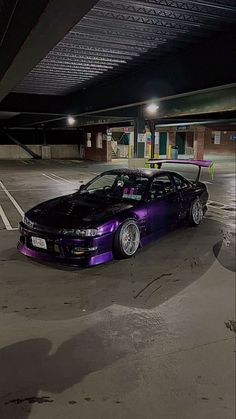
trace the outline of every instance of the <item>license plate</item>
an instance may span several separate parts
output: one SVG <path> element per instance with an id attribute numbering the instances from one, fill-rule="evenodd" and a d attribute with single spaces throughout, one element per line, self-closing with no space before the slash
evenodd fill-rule
<path id="1" fill-rule="evenodd" d="M 33 246 L 39 248 L 43 249 L 47 249 L 47 245 L 46 240 L 38 237 L 32 237 L 31 239 Z"/>

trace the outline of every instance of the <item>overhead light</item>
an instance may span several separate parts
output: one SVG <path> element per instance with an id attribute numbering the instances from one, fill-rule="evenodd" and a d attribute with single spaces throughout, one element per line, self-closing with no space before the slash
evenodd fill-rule
<path id="1" fill-rule="evenodd" d="M 67 121 L 70 126 L 73 126 L 74 125 L 76 121 L 74 117 L 70 116 L 68 116 Z"/>
<path id="2" fill-rule="evenodd" d="M 159 106 L 157 104 L 153 103 L 152 103 L 148 105 L 147 108 L 148 113 L 153 114 L 159 109 Z"/>

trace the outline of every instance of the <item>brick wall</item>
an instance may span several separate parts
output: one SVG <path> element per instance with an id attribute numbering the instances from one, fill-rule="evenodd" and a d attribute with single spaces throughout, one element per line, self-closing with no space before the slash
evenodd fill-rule
<path id="1" fill-rule="evenodd" d="M 218 128 L 220 127 L 216 127 L 214 128 L 208 128 L 205 134 L 205 151 L 204 149 L 205 154 L 216 154 L 229 155 L 234 155 L 236 150 L 236 141 L 230 140 L 230 135 L 235 134 L 236 130 L 232 131 L 222 130 Z M 221 137 L 220 144 L 214 144 L 214 140 L 212 140 L 212 131 L 221 131 Z"/>
<path id="2" fill-rule="evenodd" d="M 102 140 L 102 148 L 98 148 L 97 145 L 97 134 L 99 133 L 106 134 L 106 127 L 104 126 L 92 126 L 94 127 L 86 128 L 86 131 L 84 135 L 85 153 L 85 160 L 104 162 L 110 161 L 112 160 L 111 143 L 106 140 Z M 87 147 L 87 132 L 91 132 L 91 147 Z"/>

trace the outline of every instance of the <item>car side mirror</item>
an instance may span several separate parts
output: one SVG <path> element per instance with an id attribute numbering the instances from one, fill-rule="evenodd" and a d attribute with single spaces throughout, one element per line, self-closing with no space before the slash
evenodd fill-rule
<path id="1" fill-rule="evenodd" d="M 82 184 L 79 189 L 79 192 L 81 192 L 85 189 L 85 185 L 83 184 Z"/>

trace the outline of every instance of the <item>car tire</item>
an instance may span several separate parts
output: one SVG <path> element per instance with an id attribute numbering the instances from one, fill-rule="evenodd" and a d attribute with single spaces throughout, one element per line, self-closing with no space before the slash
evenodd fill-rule
<path id="1" fill-rule="evenodd" d="M 137 224 L 134 220 L 127 220 L 119 227 L 115 235 L 114 239 L 113 252 L 115 257 L 120 259 L 123 258 L 129 258 L 133 256 L 137 251 L 140 245 L 140 233 L 139 228 Z"/>
<path id="2" fill-rule="evenodd" d="M 200 225 L 203 219 L 204 213 L 202 203 L 199 197 L 195 199 L 194 200 L 191 204 L 189 214 L 189 224 L 192 226 L 196 226 Z"/>

